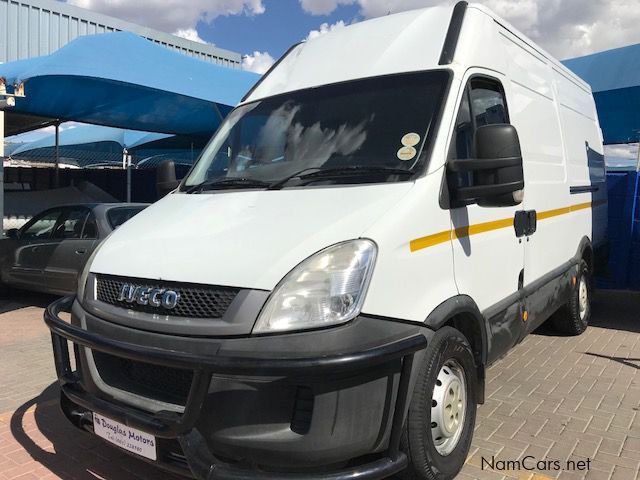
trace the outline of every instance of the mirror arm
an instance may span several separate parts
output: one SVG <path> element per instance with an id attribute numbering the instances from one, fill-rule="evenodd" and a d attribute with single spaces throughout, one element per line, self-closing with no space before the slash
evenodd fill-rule
<path id="1" fill-rule="evenodd" d="M 484 185 L 468 187 L 461 187 L 456 189 L 456 193 L 455 195 L 456 199 L 464 201 L 477 199 L 482 197 L 497 196 L 514 192 L 524 188 L 524 182 L 518 181 L 497 185 Z"/>
<path id="2" fill-rule="evenodd" d="M 517 156 L 509 157 L 490 159 L 453 159 L 449 160 L 448 167 L 450 171 L 457 172 L 464 172 L 482 170 L 487 170 L 518 166 L 522 163 L 522 158 Z"/>

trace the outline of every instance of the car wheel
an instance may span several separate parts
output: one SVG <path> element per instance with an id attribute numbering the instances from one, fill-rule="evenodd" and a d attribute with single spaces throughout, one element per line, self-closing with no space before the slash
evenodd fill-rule
<path id="1" fill-rule="evenodd" d="M 464 465 L 470 446 L 474 429 L 477 405 L 477 376 L 473 353 L 467 339 L 456 329 L 446 326 L 437 331 L 428 345 L 418 376 L 408 412 L 402 440 L 402 448 L 409 458 L 409 467 L 400 477 L 409 480 L 444 480 L 454 478 Z"/>
<path id="2" fill-rule="evenodd" d="M 592 285 L 590 273 L 587 263 L 581 259 L 575 285 L 572 289 L 570 299 L 553 317 L 553 326 L 559 332 L 568 335 L 580 335 L 585 331 L 589 323 L 591 312 L 591 303 Z"/>

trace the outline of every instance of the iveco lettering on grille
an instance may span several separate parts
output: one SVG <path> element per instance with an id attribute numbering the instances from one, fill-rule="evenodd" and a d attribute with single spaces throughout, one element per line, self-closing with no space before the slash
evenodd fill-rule
<path id="1" fill-rule="evenodd" d="M 136 303 L 140 305 L 147 305 L 158 308 L 161 307 L 170 310 L 175 308 L 179 299 L 179 294 L 172 290 L 168 290 L 160 288 L 143 287 L 125 283 L 122 286 L 118 301 L 130 303 Z"/>

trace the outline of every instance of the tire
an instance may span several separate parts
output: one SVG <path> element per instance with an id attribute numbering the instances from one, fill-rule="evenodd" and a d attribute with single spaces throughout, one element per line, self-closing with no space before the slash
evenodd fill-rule
<path id="1" fill-rule="evenodd" d="M 442 480 L 453 479 L 462 468 L 468 454 L 474 429 L 477 406 L 477 372 L 471 347 L 464 335 L 454 328 L 446 326 L 437 331 L 427 347 L 419 372 L 409 409 L 400 447 L 409 456 L 409 466 L 399 477 L 408 480 Z M 463 411 L 445 409 L 451 397 L 446 396 L 457 386 L 463 386 L 462 399 Z M 457 428 L 450 428 L 452 423 L 443 421 L 445 411 L 462 414 L 462 420 L 458 417 Z M 431 428 L 439 421 L 446 427 L 438 426 Z M 437 446 L 436 441 L 438 434 L 440 439 Z M 444 397 L 445 402 L 438 403 Z"/>
<path id="2" fill-rule="evenodd" d="M 581 260 L 575 286 L 572 287 L 571 295 L 569 301 L 559 309 L 553 317 L 553 325 L 556 331 L 562 334 L 574 336 L 582 334 L 586 329 L 589 323 L 591 312 L 592 281 L 589 268 L 585 261 Z"/>

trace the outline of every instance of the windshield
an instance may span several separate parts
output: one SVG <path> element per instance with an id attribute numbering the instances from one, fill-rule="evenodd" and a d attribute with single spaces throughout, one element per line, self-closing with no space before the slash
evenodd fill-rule
<path id="1" fill-rule="evenodd" d="M 311 184 L 311 180 L 305 181 L 303 173 L 314 172 L 314 183 L 359 183 L 407 180 L 407 176 L 398 173 L 418 173 L 426 160 L 423 154 L 434 133 L 432 126 L 440 108 L 448 76 L 443 70 L 371 78 L 308 89 L 271 97 L 241 106 L 232 111 L 205 150 L 182 186 L 182 190 L 192 191 L 195 186 L 214 183 L 224 187 L 263 188 L 272 182 L 285 181 L 286 186 Z M 288 182 L 298 175 L 297 182 Z"/>

